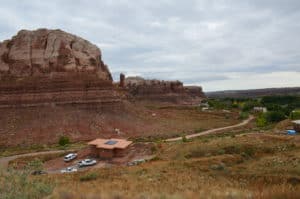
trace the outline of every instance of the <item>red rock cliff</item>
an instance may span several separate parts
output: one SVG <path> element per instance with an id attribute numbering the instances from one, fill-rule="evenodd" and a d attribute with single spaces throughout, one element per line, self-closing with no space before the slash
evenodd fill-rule
<path id="1" fill-rule="evenodd" d="M 185 87 L 182 82 L 178 81 L 172 81 L 150 80 L 146 80 L 140 77 L 128 77 L 125 81 L 126 87 L 131 95 L 138 100 L 144 100 L 162 102 L 169 102 L 179 104 L 199 104 L 205 96 L 203 92 L 201 87 L 194 86 L 192 87 Z"/>
<path id="2" fill-rule="evenodd" d="M 40 30 L 32 31 L 22 30 L 10 40 L 0 43 L 0 77 L 10 76 L 11 77 L 25 77 L 47 75 L 54 73 L 75 72 L 92 73 L 96 73 L 100 79 L 112 81 L 111 75 L 107 67 L 101 59 L 101 52 L 96 46 L 81 38 L 60 30 L 56 30 L 38 29 Z"/>
<path id="3" fill-rule="evenodd" d="M 98 47 L 79 37 L 60 30 L 55 30 L 39 29 L 34 31 L 23 30 L 11 39 L 0 43 L 0 106 L 19 106 L 36 105 L 48 103 L 56 103 L 60 104 L 71 103 L 102 102 L 113 102 L 118 100 L 117 94 L 113 91 L 112 78 L 108 68 L 103 62 L 101 58 L 101 52 Z"/>

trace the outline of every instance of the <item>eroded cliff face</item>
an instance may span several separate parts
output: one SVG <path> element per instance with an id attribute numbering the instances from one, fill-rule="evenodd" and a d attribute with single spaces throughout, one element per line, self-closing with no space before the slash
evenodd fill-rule
<path id="1" fill-rule="evenodd" d="M 52 143 L 56 143 L 61 135 L 68 135 L 73 140 L 81 140 L 92 139 L 98 136 L 101 131 L 102 136 L 113 132 L 114 125 L 106 125 L 106 121 L 110 121 L 108 115 L 114 115 L 122 111 L 123 105 L 123 101 L 113 85 L 111 74 L 108 68 L 101 59 L 101 52 L 99 48 L 84 39 L 60 30 L 54 30 L 41 29 L 33 31 L 22 30 L 11 39 L 0 43 L 0 148 L 8 146 Z"/>
<path id="2" fill-rule="evenodd" d="M 143 100 L 161 102 L 168 102 L 177 104 L 188 105 L 195 105 L 200 103 L 205 96 L 203 92 L 201 87 L 196 86 L 188 87 L 184 86 L 182 82 L 178 81 L 171 81 L 151 80 L 147 80 L 140 77 L 128 77 L 125 81 L 125 86 L 134 99 L 139 100 Z"/>
<path id="3" fill-rule="evenodd" d="M 11 77 L 31 77 L 49 75 L 56 73 L 76 72 L 79 73 L 96 73 L 99 79 L 112 81 L 111 75 L 107 67 L 101 59 L 101 52 L 96 46 L 81 38 L 60 30 L 55 30 L 39 29 L 34 31 L 21 30 L 18 34 L 11 39 L 0 43 L 0 76 L 2 79 L 8 76 Z"/>
<path id="4" fill-rule="evenodd" d="M 101 52 L 98 47 L 79 37 L 60 30 L 55 30 L 39 29 L 34 31 L 23 30 L 11 39 L 0 43 L 0 107 L 19 106 L 32 106 L 50 103 L 56 104 L 100 102 L 113 102 L 119 100 L 116 92 L 113 90 L 111 73 L 108 68 L 103 62 L 101 58 Z"/>

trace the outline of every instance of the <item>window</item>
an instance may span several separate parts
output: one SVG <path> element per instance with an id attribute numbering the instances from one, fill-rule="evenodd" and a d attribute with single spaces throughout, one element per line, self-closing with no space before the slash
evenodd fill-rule
<path id="1" fill-rule="evenodd" d="M 105 143 L 105 144 L 110 145 L 114 145 L 118 142 L 114 140 L 110 140 L 106 142 Z"/>

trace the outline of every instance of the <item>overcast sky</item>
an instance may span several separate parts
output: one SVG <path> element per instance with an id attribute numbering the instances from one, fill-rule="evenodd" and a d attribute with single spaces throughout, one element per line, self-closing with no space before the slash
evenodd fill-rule
<path id="1" fill-rule="evenodd" d="M 49 1 L 43 0 L 0 0 L 0 40 L 11 38 L 21 29 L 58 28 L 82 37 L 99 46 L 102 51 L 104 62 L 108 64 L 116 81 L 120 72 L 130 75 L 137 75 L 149 78 L 172 80 L 179 80 L 190 85 L 202 85 L 205 91 L 275 87 L 300 86 L 300 0 L 294 0 L 159 0 L 155 1 L 149 0 L 100 0 L 53 0 Z"/>

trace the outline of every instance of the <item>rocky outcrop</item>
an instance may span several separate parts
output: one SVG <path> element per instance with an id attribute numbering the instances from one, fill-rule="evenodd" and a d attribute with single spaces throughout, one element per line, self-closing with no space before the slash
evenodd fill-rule
<path id="1" fill-rule="evenodd" d="M 60 30 L 55 30 L 40 29 L 33 31 L 22 30 L 11 39 L 0 43 L 0 107 L 19 106 L 29 106 L 53 104 L 66 104 L 98 102 L 105 103 L 113 103 L 119 101 L 117 93 L 113 89 L 112 78 L 108 68 L 103 62 L 101 58 L 101 52 L 98 47 L 79 37 Z"/>
<path id="2" fill-rule="evenodd" d="M 194 86 L 190 87 L 185 87 L 182 82 L 178 81 L 172 81 L 150 80 L 146 80 L 140 77 L 127 77 L 125 81 L 125 85 L 129 92 L 133 97 L 135 99 L 140 100 L 144 100 L 162 102 L 167 102 L 179 104 L 184 104 L 188 105 L 195 104 L 199 104 L 205 96 L 203 92 L 201 87 Z"/>
<path id="3" fill-rule="evenodd" d="M 107 67 L 101 59 L 101 53 L 98 47 L 83 39 L 74 35 L 65 32 L 60 30 L 56 30 L 38 29 L 40 30 L 32 31 L 22 30 L 10 40 L 0 43 L 0 78 L 11 77 L 31 77 L 47 75 L 54 73 L 63 73 L 67 72 L 84 73 L 95 73 L 100 79 L 112 81 L 111 75 Z"/>
<path id="4" fill-rule="evenodd" d="M 41 29 L 34 31 L 29 31 L 23 30 L 11 39 L 0 43 L 0 148 L 8 146 L 37 144 L 44 143 L 56 143 L 61 135 L 68 135 L 74 140 L 81 140 L 95 138 L 99 133 L 108 134 L 112 131 L 113 125 L 105 125 L 111 121 L 107 119 L 106 115 L 114 115 L 122 111 L 124 107 L 118 91 L 114 88 L 110 71 L 101 58 L 101 52 L 99 48 L 87 41 L 74 35 L 58 30 L 52 30 Z"/>

